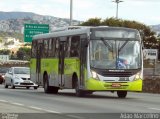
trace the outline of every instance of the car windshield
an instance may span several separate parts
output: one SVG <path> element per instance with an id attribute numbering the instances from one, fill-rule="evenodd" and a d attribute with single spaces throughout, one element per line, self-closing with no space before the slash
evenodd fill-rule
<path id="1" fill-rule="evenodd" d="M 95 68 L 104 69 L 136 69 L 140 68 L 141 64 L 140 59 L 141 59 L 140 54 L 140 45 L 139 41 L 135 41 L 119 40 L 108 40 L 103 39 L 99 40 L 91 40 L 90 43 L 90 63 L 91 67 Z"/>
<path id="2" fill-rule="evenodd" d="M 7 72 L 9 68 L 3 67 L 5 68 L 1 67 L 0 69 L 0 73 L 6 73 Z"/>
<path id="3" fill-rule="evenodd" d="M 22 68 L 14 68 L 14 74 L 30 74 L 30 69 L 28 68 L 24 68 L 20 67 Z"/>

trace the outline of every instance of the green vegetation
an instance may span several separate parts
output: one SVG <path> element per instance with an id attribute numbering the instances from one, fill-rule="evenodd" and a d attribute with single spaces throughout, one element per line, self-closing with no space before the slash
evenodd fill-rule
<path id="1" fill-rule="evenodd" d="M 19 48 L 19 49 L 16 54 L 18 59 L 23 60 L 30 60 L 30 58 L 31 54 L 30 56 L 31 49 L 26 47 L 23 47 Z"/>
<path id="2" fill-rule="evenodd" d="M 30 56 L 31 48 L 25 47 L 21 47 L 21 49 L 20 47 L 16 53 L 12 52 L 9 50 L 3 49 L 5 50 L 0 50 L 0 55 L 9 55 L 11 60 L 28 60 L 29 61 L 30 60 Z"/>
<path id="3" fill-rule="evenodd" d="M 0 55 L 9 55 L 10 54 L 10 50 L 4 49 L 5 50 L 0 50 Z"/>
<path id="4" fill-rule="evenodd" d="M 16 39 L 19 39 L 21 43 L 22 41 L 23 43 L 23 34 L 15 32 L 6 32 L 0 31 L 0 42 L 2 42 L 2 39 L 6 37 L 12 37 Z"/>

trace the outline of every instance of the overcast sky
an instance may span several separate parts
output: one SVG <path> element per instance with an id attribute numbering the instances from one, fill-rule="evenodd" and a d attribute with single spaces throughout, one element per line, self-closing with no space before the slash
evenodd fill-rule
<path id="1" fill-rule="evenodd" d="M 15 11 L 32 12 L 37 13 L 43 15 L 49 15 L 62 18 L 69 18 L 70 16 L 70 0 L 0 0 L 0 11 Z M 147 25 L 153 25 L 160 24 L 160 0 L 123 0 L 123 2 L 119 3 L 119 12 L 118 17 L 123 19 L 130 20 L 134 20 L 143 23 Z M 73 19 L 84 21 L 89 19 L 90 18 L 94 18 L 96 17 L 104 19 L 106 18 L 115 17 L 116 15 L 116 4 L 112 1 L 114 0 L 73 0 Z"/>

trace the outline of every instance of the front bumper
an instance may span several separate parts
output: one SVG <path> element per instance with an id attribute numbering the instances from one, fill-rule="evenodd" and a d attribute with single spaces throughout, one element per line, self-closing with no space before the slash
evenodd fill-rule
<path id="1" fill-rule="evenodd" d="M 93 79 L 88 79 L 90 80 L 86 80 L 86 84 L 85 88 L 86 90 L 99 91 L 117 91 L 121 90 L 126 91 L 142 91 L 142 80 L 140 79 L 135 81 L 129 82 L 108 82 L 100 81 Z"/>
<path id="2" fill-rule="evenodd" d="M 17 87 L 38 87 L 38 85 L 33 83 L 15 83 L 14 86 Z"/>

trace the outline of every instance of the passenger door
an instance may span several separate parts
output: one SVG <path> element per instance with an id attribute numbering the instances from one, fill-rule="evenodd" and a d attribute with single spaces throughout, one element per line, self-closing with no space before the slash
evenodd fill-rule
<path id="1" fill-rule="evenodd" d="M 65 83 L 64 69 L 64 62 L 65 56 L 66 42 L 67 38 L 66 37 L 62 37 L 61 36 L 60 41 L 59 45 L 60 43 L 59 50 L 59 78 L 58 82 L 60 87 L 64 87 Z"/>
<path id="2" fill-rule="evenodd" d="M 40 81 L 41 67 L 41 57 L 42 53 L 43 45 L 41 42 L 39 45 L 38 43 L 37 50 L 37 56 L 36 60 L 37 58 L 36 63 L 36 83 L 40 85 L 42 84 L 41 79 Z"/>

